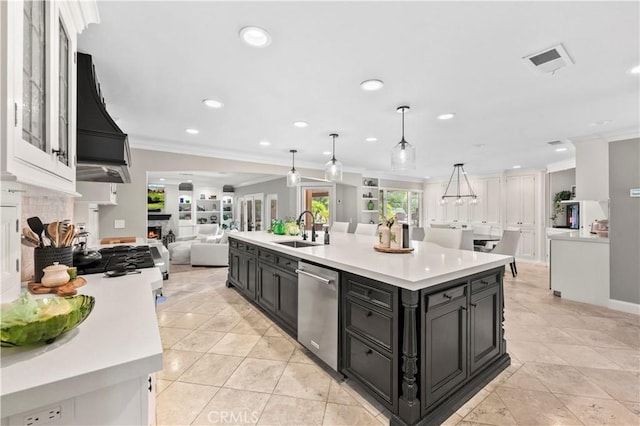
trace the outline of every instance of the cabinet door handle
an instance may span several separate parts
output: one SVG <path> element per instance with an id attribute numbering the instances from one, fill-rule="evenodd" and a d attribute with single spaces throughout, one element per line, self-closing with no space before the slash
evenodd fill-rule
<path id="1" fill-rule="evenodd" d="M 470 302 L 470 306 L 475 308 L 476 306 L 477 308 L 477 304 L 471 303 Z"/>
<path id="2" fill-rule="evenodd" d="M 460 306 L 461 309 L 465 311 L 467 310 L 466 306 Z"/>
<path id="3" fill-rule="evenodd" d="M 291 264 L 291 262 L 287 262 L 286 261 L 285 266 L 290 266 Z"/>
<path id="4" fill-rule="evenodd" d="M 367 355 L 373 354 L 372 353 L 372 349 L 368 349 L 365 353 Z"/>
<path id="5" fill-rule="evenodd" d="M 371 291 L 372 290 L 365 290 L 365 294 L 364 292 L 365 297 L 369 297 L 370 299 Z"/>
<path id="6" fill-rule="evenodd" d="M 452 297 L 445 293 L 444 292 L 443 297 L 449 300 L 453 299 L 452 298 Z"/>
<path id="7" fill-rule="evenodd" d="M 371 317 L 372 316 L 372 312 L 370 311 L 368 311 L 366 315 L 366 317 Z"/>
<path id="8" fill-rule="evenodd" d="M 489 282 L 485 280 L 481 280 L 481 282 L 480 280 L 481 284 L 488 285 L 489 283 Z"/>

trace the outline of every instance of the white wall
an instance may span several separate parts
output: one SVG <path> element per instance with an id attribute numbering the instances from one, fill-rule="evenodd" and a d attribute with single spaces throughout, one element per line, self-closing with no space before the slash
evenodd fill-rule
<path id="1" fill-rule="evenodd" d="M 592 200 L 601 201 L 609 199 L 609 144 L 605 141 L 576 142 L 576 199 L 581 200 Z"/>

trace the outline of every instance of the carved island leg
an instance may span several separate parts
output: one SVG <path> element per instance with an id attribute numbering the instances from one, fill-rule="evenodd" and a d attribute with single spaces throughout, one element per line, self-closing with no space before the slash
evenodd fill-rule
<path id="1" fill-rule="evenodd" d="M 401 289 L 401 299 L 404 312 L 402 330 L 402 360 L 401 369 L 403 374 L 402 378 L 400 399 L 399 400 L 399 417 L 408 424 L 415 424 L 420 418 L 420 411 L 421 405 L 418 396 L 419 384 L 418 377 L 418 346 L 417 323 L 418 319 L 416 312 L 419 300 L 419 292 Z"/>

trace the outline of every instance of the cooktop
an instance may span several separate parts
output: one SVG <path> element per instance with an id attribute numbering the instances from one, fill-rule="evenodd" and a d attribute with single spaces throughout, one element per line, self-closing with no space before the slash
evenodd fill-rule
<path id="1" fill-rule="evenodd" d="M 155 263 L 148 245 L 135 246 L 126 245 L 122 246 L 116 246 L 104 248 L 97 250 L 102 254 L 102 259 L 93 264 L 78 267 L 78 275 L 87 274 L 102 273 L 107 271 L 118 270 L 132 270 L 155 267 Z"/>

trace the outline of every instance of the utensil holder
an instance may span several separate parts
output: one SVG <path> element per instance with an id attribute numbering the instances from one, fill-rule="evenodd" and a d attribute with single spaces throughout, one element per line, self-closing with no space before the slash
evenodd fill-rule
<path id="1" fill-rule="evenodd" d="M 73 247 L 69 246 L 70 247 L 38 247 L 34 249 L 34 282 L 40 283 L 44 274 L 43 269 L 48 266 L 53 264 L 54 262 L 71 267 L 73 264 Z"/>

